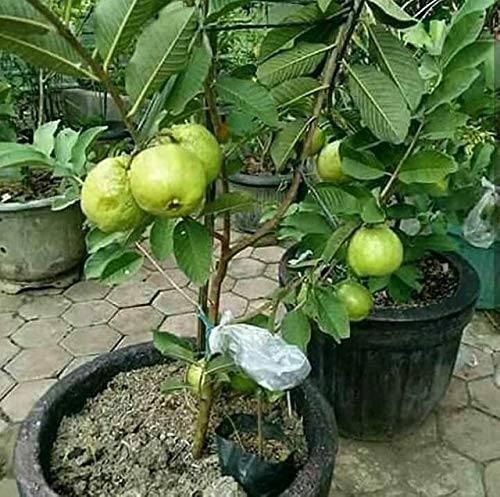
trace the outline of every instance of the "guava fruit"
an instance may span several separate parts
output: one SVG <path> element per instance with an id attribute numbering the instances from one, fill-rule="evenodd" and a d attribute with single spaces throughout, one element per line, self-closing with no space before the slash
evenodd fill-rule
<path id="1" fill-rule="evenodd" d="M 241 372 L 236 372 L 230 375 L 230 384 L 232 389 L 240 393 L 245 394 L 250 394 L 255 392 L 258 388 L 258 384 L 251 378 L 245 374 Z"/>
<path id="2" fill-rule="evenodd" d="M 206 182 L 203 166 L 197 157 L 180 145 L 170 143 L 146 149 L 133 158 L 130 171 L 130 182 L 132 194 L 141 208 L 151 214 L 163 217 L 173 218 L 187 216 L 200 207 L 204 198 Z"/>
<path id="3" fill-rule="evenodd" d="M 192 364 L 188 367 L 186 374 L 186 382 L 192 387 L 195 394 L 201 397 L 207 396 L 209 392 L 209 387 L 207 383 L 207 379 L 204 370 L 202 361 L 198 362 L 200 363 Z"/>
<path id="4" fill-rule="evenodd" d="M 341 164 L 341 159 L 339 149 L 341 141 L 335 141 L 328 144 L 320 151 L 317 161 L 317 171 L 318 175 L 322 181 L 338 184 L 343 183 L 349 180 L 349 177 L 342 171 Z"/>
<path id="5" fill-rule="evenodd" d="M 129 182 L 127 167 L 129 157 L 106 158 L 96 165 L 88 174 L 83 184 L 81 194 L 81 208 L 88 220 L 94 224 L 102 231 L 107 233 L 132 229 L 140 223 L 145 214 L 136 202 L 132 194 Z"/>
<path id="6" fill-rule="evenodd" d="M 324 146 L 326 138 L 325 133 L 321 128 L 317 127 L 316 126 L 313 136 L 312 142 L 310 146 L 307 151 L 307 155 L 311 157 L 314 156 L 320 152 Z"/>
<path id="7" fill-rule="evenodd" d="M 370 313 L 373 307 L 373 299 L 369 290 L 358 282 L 347 280 L 345 280 L 336 286 L 336 294 L 346 308 L 348 315 L 350 321 L 357 322 L 364 320 Z"/>
<path id="8" fill-rule="evenodd" d="M 380 225 L 373 227 L 363 227 L 357 230 L 349 242 L 347 260 L 349 265 L 358 276 L 386 276 L 396 271 L 401 265 L 403 261 L 403 246 L 399 238 L 394 231 L 384 225 Z"/>
<path id="9" fill-rule="evenodd" d="M 191 152 L 199 159 L 203 166 L 205 172 L 207 184 L 213 182 L 218 176 L 221 170 L 223 161 L 223 154 L 218 142 L 214 135 L 205 127 L 199 124 L 184 124 L 173 126 L 168 132 L 174 139 L 179 144 Z"/>

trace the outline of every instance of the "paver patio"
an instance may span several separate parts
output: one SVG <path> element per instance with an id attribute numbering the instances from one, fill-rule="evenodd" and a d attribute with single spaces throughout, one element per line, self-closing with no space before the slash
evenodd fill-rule
<path id="1" fill-rule="evenodd" d="M 61 377 L 97 355 L 117 348 L 151 339 L 151 329 L 158 328 L 190 336 L 195 333 L 196 319 L 192 306 L 180 298 L 167 281 L 147 267 L 135 277 L 133 283 L 111 289 L 96 282 L 79 282 L 67 289 L 28 292 L 13 296 L 0 294 L 0 465 L 3 458 L 10 460 L 17 427 L 37 399 Z M 500 330 L 487 314 L 477 312 L 473 321 L 466 330 L 457 372 L 444 401 L 435 413 L 413 433 L 392 443 L 372 443 L 342 440 L 331 497 L 500 497 Z M 275 246 L 247 250 L 232 262 L 222 298 L 223 308 L 231 309 L 236 316 L 259 306 L 263 300 L 277 285 L 277 265 L 283 250 Z M 10 462 L 5 475 L 0 474 L 0 497 L 17 497 Z M 175 269 L 171 260 L 164 265 L 178 284 L 188 287 L 187 279 Z M 190 286 L 188 292 L 197 290 Z"/>

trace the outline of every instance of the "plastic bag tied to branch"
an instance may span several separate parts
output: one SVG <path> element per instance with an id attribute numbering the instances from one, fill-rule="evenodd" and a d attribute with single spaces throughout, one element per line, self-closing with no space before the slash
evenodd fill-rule
<path id="1" fill-rule="evenodd" d="M 212 354 L 223 353 L 231 357 L 235 364 L 257 383 L 264 388 L 271 391 L 283 391 L 291 389 L 301 384 L 307 377 L 312 369 L 306 356 L 299 348 L 284 341 L 280 336 L 273 334 L 266 329 L 246 324 L 230 324 L 232 317 L 231 312 L 225 312 L 221 320 L 221 324 L 212 329 L 209 336 L 209 347 Z"/>
<path id="2" fill-rule="evenodd" d="M 495 241 L 496 235 L 496 230 L 494 216 L 495 207 L 499 200 L 500 196 L 495 185 L 483 177 L 482 185 L 486 190 L 482 197 L 476 205 L 470 212 L 464 222 L 463 227 L 463 235 L 467 242 L 476 247 L 486 249 L 491 247 Z"/>

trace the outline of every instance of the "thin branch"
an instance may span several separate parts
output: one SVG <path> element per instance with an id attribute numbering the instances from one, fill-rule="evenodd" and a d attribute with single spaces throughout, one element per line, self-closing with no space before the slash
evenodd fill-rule
<path id="1" fill-rule="evenodd" d="M 136 130 L 131 120 L 128 116 L 125 104 L 120 95 L 118 90 L 111 80 L 108 73 L 104 69 L 87 51 L 80 42 L 73 34 L 67 26 L 46 6 L 39 0 L 25 0 L 49 21 L 56 29 L 60 36 L 64 38 L 92 70 L 97 79 L 101 82 L 113 99 L 120 113 L 122 120 L 129 131 L 134 141 L 137 142 L 137 137 Z"/>
<path id="2" fill-rule="evenodd" d="M 387 201 L 391 192 L 393 186 L 395 182 L 404 163 L 408 158 L 413 151 L 424 125 L 424 122 L 422 121 L 419 126 L 416 132 L 410 145 L 406 151 L 403 157 L 398 164 L 396 168 L 392 174 L 388 182 L 382 191 L 380 195 L 380 202 L 383 203 Z"/>

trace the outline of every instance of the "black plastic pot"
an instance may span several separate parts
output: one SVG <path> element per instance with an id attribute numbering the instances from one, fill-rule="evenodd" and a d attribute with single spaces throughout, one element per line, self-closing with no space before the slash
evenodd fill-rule
<path id="1" fill-rule="evenodd" d="M 332 338 L 314 329 L 308 353 L 313 369 L 313 377 L 320 390 L 333 406 L 340 433 L 349 437 L 368 440 L 378 440 L 389 439 L 423 422 L 444 397 L 449 385 L 460 344 L 464 327 L 470 322 L 479 293 L 479 278 L 471 265 L 457 254 L 439 254 L 457 270 L 459 285 L 455 295 L 440 302 L 419 308 L 393 309 L 388 308 L 375 310 L 369 318 L 359 323 L 352 323 L 351 337 L 338 345 Z M 285 254 L 280 265 L 280 279 L 281 285 L 292 277 L 286 265 L 296 252 L 293 246 Z"/>
<path id="2" fill-rule="evenodd" d="M 102 356 L 82 366 L 63 378 L 46 393 L 37 403 L 21 427 L 16 446 L 14 466 L 17 483 L 21 497 L 63 497 L 53 491 L 50 486 L 50 455 L 57 431 L 63 417 L 81 410 L 85 402 L 103 390 L 111 379 L 119 373 L 167 362 L 154 348 L 152 344 L 148 343 L 117 350 Z M 332 410 L 317 389 L 307 380 L 301 387 L 293 392 L 293 399 L 304 418 L 304 428 L 309 450 L 309 458 L 288 489 L 281 494 L 282 497 L 328 497 L 338 444 L 338 434 Z"/>

